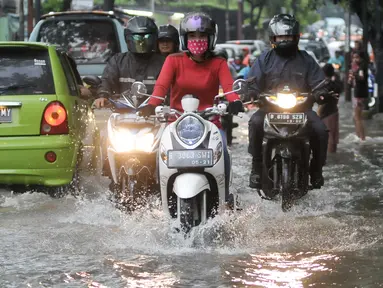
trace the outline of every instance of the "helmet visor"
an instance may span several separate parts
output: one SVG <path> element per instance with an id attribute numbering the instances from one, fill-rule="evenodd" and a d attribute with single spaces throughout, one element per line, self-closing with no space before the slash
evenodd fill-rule
<path id="1" fill-rule="evenodd" d="M 192 32 L 197 32 L 197 31 L 201 32 L 205 32 L 209 34 L 214 33 L 214 27 L 212 27 L 212 23 L 211 23 L 210 19 L 209 19 L 205 17 L 193 16 L 194 17 L 189 17 L 182 22 L 181 26 L 185 33 Z"/>
<path id="2" fill-rule="evenodd" d="M 155 40 L 155 38 L 153 34 L 131 34 L 127 36 L 127 42 L 129 50 L 134 53 L 147 53 L 151 52 L 154 48 Z"/>

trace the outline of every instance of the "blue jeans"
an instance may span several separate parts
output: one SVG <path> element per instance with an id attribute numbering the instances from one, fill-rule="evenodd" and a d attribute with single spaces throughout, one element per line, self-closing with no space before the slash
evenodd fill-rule
<path id="1" fill-rule="evenodd" d="M 222 135 L 223 149 L 224 158 L 225 180 L 225 200 L 227 200 L 229 193 L 230 175 L 231 168 L 230 161 L 230 157 L 228 152 L 227 143 L 227 139 L 224 130 L 220 129 L 221 137 Z"/>

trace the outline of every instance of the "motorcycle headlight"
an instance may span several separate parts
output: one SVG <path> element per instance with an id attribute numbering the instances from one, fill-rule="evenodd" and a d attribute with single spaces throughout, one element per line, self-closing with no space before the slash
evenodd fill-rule
<path id="1" fill-rule="evenodd" d="M 301 99 L 298 101 L 296 96 L 293 94 L 276 93 L 278 94 L 275 96 L 270 96 L 266 97 L 267 100 L 272 103 L 279 106 L 280 107 L 285 109 L 289 109 L 295 107 L 297 104 L 302 102 Z M 298 97 L 304 99 L 306 99 L 302 97 Z"/>
<path id="2" fill-rule="evenodd" d="M 134 140 L 134 135 L 133 135 L 126 129 L 117 129 L 115 130 L 114 130 L 110 138 L 111 143 L 114 148 L 117 152 L 128 152 L 134 149 L 135 145 Z"/>
<path id="3" fill-rule="evenodd" d="M 115 129 L 110 140 L 112 145 L 117 152 L 130 152 L 136 150 L 136 151 L 149 152 L 151 151 L 154 139 L 153 133 L 148 133 L 140 136 L 134 135 L 127 129 Z"/>
<path id="4" fill-rule="evenodd" d="M 151 151 L 154 140 L 154 134 L 152 133 L 148 133 L 141 136 L 137 137 L 136 138 L 136 145 L 135 149 L 139 151 L 148 152 L 150 152 Z"/>
<path id="5" fill-rule="evenodd" d="M 293 94 L 289 94 L 277 93 L 277 97 L 276 104 L 282 108 L 283 108 L 287 109 L 292 108 L 297 104 L 297 100 L 295 95 Z"/>
<path id="6" fill-rule="evenodd" d="M 204 125 L 200 120 L 193 116 L 187 116 L 181 120 L 177 125 L 176 130 L 177 135 L 183 143 L 187 144 L 188 145 L 193 145 L 195 144 L 203 137 L 204 133 Z"/>

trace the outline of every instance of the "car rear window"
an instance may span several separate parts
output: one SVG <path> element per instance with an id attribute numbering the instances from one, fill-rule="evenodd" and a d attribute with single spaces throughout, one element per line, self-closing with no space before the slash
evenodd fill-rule
<path id="1" fill-rule="evenodd" d="M 48 52 L 49 51 L 45 50 L 21 47 L 0 47 L 0 95 L 12 95 L 55 94 L 55 90 Z"/>
<path id="2" fill-rule="evenodd" d="M 37 40 L 40 42 L 44 42 L 61 46 L 64 49 L 73 57 L 78 64 L 96 64 L 105 63 L 113 55 L 119 51 L 119 47 L 115 28 L 112 22 L 108 20 L 93 20 L 71 19 L 65 20 L 47 20 L 41 27 Z"/>

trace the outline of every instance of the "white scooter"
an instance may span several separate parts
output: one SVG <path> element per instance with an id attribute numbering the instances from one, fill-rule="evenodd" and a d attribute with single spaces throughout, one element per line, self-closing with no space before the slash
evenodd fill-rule
<path id="1" fill-rule="evenodd" d="M 140 99 L 132 92 L 138 87 L 132 86 L 128 96 L 125 92 L 121 94 L 122 100 L 110 100 L 114 112 L 110 116 L 107 125 L 107 153 L 112 179 L 114 183 L 112 191 L 118 201 L 130 210 L 134 209 L 137 204 L 142 202 L 149 194 L 154 194 L 155 190 L 156 162 L 156 156 L 161 135 L 165 127 L 165 123 L 161 123 L 154 117 L 139 117 L 136 113 L 139 109 L 147 104 L 149 97 L 139 106 Z"/>
<path id="2" fill-rule="evenodd" d="M 215 215 L 220 205 L 225 204 L 225 179 L 229 177 L 231 187 L 232 172 L 225 176 L 223 140 L 217 126 L 209 121 L 209 117 L 225 116 L 227 107 L 224 103 L 217 104 L 202 111 L 198 111 L 199 100 L 191 95 L 185 95 L 182 99 L 183 113 L 166 106 L 158 106 L 155 111 L 158 118 L 176 117 L 175 121 L 167 126 L 162 134 L 158 159 L 160 184 L 162 204 L 164 211 L 173 218 L 177 218 L 183 231 L 187 233 L 195 226 L 205 223 L 208 218 Z M 216 101 L 225 95 L 241 91 L 241 85 L 245 80 L 237 80 L 232 87 L 240 87 L 232 91 L 215 97 Z M 140 95 L 150 96 L 141 91 L 137 90 Z M 236 198 L 233 192 L 234 200 Z M 231 158 L 229 153 L 230 163 Z"/>

